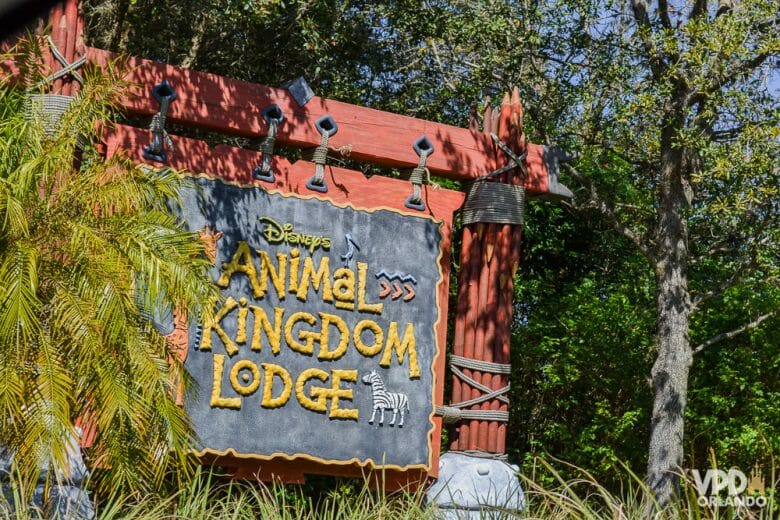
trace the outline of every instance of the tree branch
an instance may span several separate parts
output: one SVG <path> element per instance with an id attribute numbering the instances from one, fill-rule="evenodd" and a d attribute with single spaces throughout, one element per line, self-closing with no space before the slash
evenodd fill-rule
<path id="1" fill-rule="evenodd" d="M 564 168 L 577 180 L 586 187 L 589 193 L 588 199 L 590 203 L 602 213 L 611 223 L 616 231 L 633 243 L 651 263 L 655 263 L 655 256 L 638 234 L 620 221 L 617 216 L 613 208 L 608 205 L 600 196 L 595 186 L 590 178 L 582 174 L 569 164 L 563 163 Z"/>
<path id="2" fill-rule="evenodd" d="M 720 76 L 714 79 L 710 84 L 708 91 L 712 93 L 717 92 L 727 84 L 737 79 L 739 76 L 750 73 L 760 67 L 765 61 L 777 52 L 770 49 L 765 52 L 759 53 L 751 59 L 742 62 L 732 67 Z"/>
<path id="3" fill-rule="evenodd" d="M 707 0 L 696 0 L 690 13 L 689 20 L 692 20 L 697 18 L 703 14 L 707 13 Z"/>
<path id="4" fill-rule="evenodd" d="M 669 14 L 668 4 L 667 0 L 658 0 L 658 11 L 659 15 L 662 25 L 665 29 L 671 29 L 672 26 Z"/>
<path id="5" fill-rule="evenodd" d="M 436 41 L 432 39 L 430 45 L 434 59 L 439 69 L 441 76 L 447 87 L 454 91 L 458 89 L 457 88 L 454 82 L 445 68 L 441 59 Z"/>
<path id="6" fill-rule="evenodd" d="M 748 235 L 735 235 L 727 234 L 724 238 L 713 243 L 704 254 L 693 258 L 691 265 L 697 263 L 703 259 L 719 253 L 726 253 L 739 251 L 740 247 L 730 245 L 736 242 L 743 244 L 747 243 L 749 247 L 739 263 L 734 269 L 732 275 L 716 288 L 700 294 L 693 299 L 691 310 L 694 311 L 704 302 L 720 295 L 741 280 L 748 273 L 748 269 L 757 267 L 759 263 L 759 253 L 762 246 L 766 246 L 770 240 L 767 236 L 762 237 L 767 230 L 774 228 L 777 219 L 771 217 L 758 222 L 758 226 Z M 755 217 L 742 224 L 751 227 L 756 224 Z"/>
<path id="7" fill-rule="evenodd" d="M 657 54 L 657 50 L 652 40 L 652 27 L 649 19 L 647 2 L 644 0 L 632 0 L 631 4 L 635 20 L 638 26 L 638 33 L 641 39 L 650 64 L 651 71 L 655 80 L 660 80 L 663 73 L 663 63 Z"/>
<path id="8" fill-rule="evenodd" d="M 185 68 L 190 68 L 195 64 L 195 60 L 197 59 L 207 27 L 205 13 L 201 13 L 197 22 L 192 36 L 188 53 L 182 61 L 181 66 Z"/>
<path id="9" fill-rule="evenodd" d="M 691 312 L 692 312 L 699 308 L 701 304 L 721 294 L 738 283 L 746 273 L 746 271 L 749 267 L 754 266 L 753 257 L 751 259 L 743 262 L 736 268 L 731 276 L 717 287 L 701 294 L 692 299 Z"/>
<path id="10" fill-rule="evenodd" d="M 715 336 L 697 346 L 693 351 L 693 354 L 697 354 L 712 345 L 732 338 L 742 333 L 756 328 L 764 321 L 780 313 L 780 308 L 773 309 L 774 310 L 760 316 L 748 323 L 731 331 L 722 333 Z"/>

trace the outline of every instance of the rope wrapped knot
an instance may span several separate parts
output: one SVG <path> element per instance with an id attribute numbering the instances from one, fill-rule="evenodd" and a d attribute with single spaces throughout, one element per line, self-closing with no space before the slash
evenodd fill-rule
<path id="1" fill-rule="evenodd" d="M 463 207 L 462 220 L 464 225 L 476 223 L 492 223 L 518 225 L 522 225 L 524 221 L 525 191 L 522 184 L 518 185 L 499 182 L 486 182 L 503 173 L 518 168 L 523 180 L 526 176 L 525 159 L 527 155 L 527 151 L 520 155 L 516 154 L 494 134 L 490 134 L 499 149 L 505 153 L 509 159 L 507 164 L 494 171 L 475 179 L 468 187 L 466 200 Z"/>
<path id="2" fill-rule="evenodd" d="M 450 424 L 462 420 L 474 420 L 502 422 L 509 422 L 509 411 L 497 410 L 468 410 L 463 408 L 474 406 L 490 400 L 497 400 L 506 404 L 510 403 L 507 396 L 510 389 L 510 385 L 494 390 L 486 386 L 465 374 L 461 369 L 468 369 L 485 373 L 507 375 L 511 373 L 511 365 L 495 363 L 452 355 L 450 359 L 450 369 L 457 378 L 474 388 L 480 390 L 483 394 L 481 396 L 445 406 L 435 405 L 435 413 L 443 418 L 444 422 Z"/>
<path id="3" fill-rule="evenodd" d="M 425 157 L 421 157 L 418 166 L 412 169 L 409 176 L 409 181 L 412 183 L 413 189 L 412 195 L 408 198 L 408 202 L 415 205 L 419 205 L 423 203 L 422 198 L 422 184 L 431 184 L 430 171 L 425 165 Z"/>
<path id="4" fill-rule="evenodd" d="M 432 185 L 436 190 L 439 186 L 431 181 L 430 171 L 426 166 L 427 159 L 434 151 L 434 146 L 424 134 L 414 142 L 412 146 L 419 158 L 417 166 L 410 171 L 408 178 L 412 184 L 413 188 L 412 194 L 406 199 L 404 203 L 406 207 L 420 211 L 425 210 L 425 205 L 422 199 L 422 184 Z"/>
<path id="5" fill-rule="evenodd" d="M 46 41 L 55 59 L 62 65 L 61 69 L 47 76 L 28 90 L 24 105 L 24 113 L 27 120 L 42 119 L 44 132 L 50 136 L 54 134 L 62 116 L 68 109 L 75 98 L 61 94 L 33 93 L 32 90 L 38 89 L 52 82 L 69 75 L 80 84 L 84 85 L 84 78 L 76 71 L 86 63 L 87 56 L 85 55 L 72 62 L 68 62 L 64 55 L 58 49 L 51 36 L 46 36 Z M 80 136 L 78 145 L 81 149 L 85 143 Z"/>
<path id="6" fill-rule="evenodd" d="M 315 127 L 322 137 L 320 145 L 311 152 L 311 161 L 315 163 L 315 174 L 306 182 L 306 187 L 311 190 L 325 193 L 328 189 L 324 179 L 324 168 L 327 162 L 329 147 L 329 138 L 338 132 L 338 126 L 335 121 L 330 115 L 326 114 L 318 119 L 315 123 Z M 348 155 L 351 150 L 350 145 L 339 149 L 342 155 Z"/>
<path id="7" fill-rule="evenodd" d="M 69 62 L 59 50 L 51 37 L 47 35 L 46 38 L 51 51 L 56 60 L 62 65 L 61 69 L 51 74 L 36 84 L 34 88 L 39 88 L 44 85 L 52 82 L 65 76 L 69 75 L 83 86 L 84 80 L 82 76 L 76 71 L 86 63 L 87 58 L 86 54 L 73 62 Z"/>
<path id="8" fill-rule="evenodd" d="M 269 125 L 269 129 L 267 134 L 260 144 L 260 150 L 262 154 L 262 161 L 260 166 L 254 168 L 253 172 L 253 176 L 257 179 L 272 183 L 276 181 L 271 168 L 275 145 L 279 125 L 285 120 L 284 114 L 276 103 L 265 107 L 262 113 L 263 117 Z"/>
<path id="9" fill-rule="evenodd" d="M 329 137 L 328 133 L 323 133 L 320 145 L 314 149 L 311 156 L 311 160 L 315 165 L 315 172 L 313 176 L 307 183 L 307 188 L 317 191 L 327 192 L 327 186 L 324 179 L 324 168 L 327 163 L 327 159 L 329 150 L 328 145 Z"/>
<path id="10" fill-rule="evenodd" d="M 170 103 L 177 99 L 177 93 L 168 81 L 164 79 L 152 88 L 152 95 L 159 102 L 160 106 L 159 110 L 152 118 L 150 125 L 150 130 L 152 134 L 152 143 L 144 148 L 142 154 L 145 159 L 153 161 L 165 163 L 167 161 L 166 148 L 173 149 L 173 142 L 165 128 L 167 113 L 170 107 Z"/>

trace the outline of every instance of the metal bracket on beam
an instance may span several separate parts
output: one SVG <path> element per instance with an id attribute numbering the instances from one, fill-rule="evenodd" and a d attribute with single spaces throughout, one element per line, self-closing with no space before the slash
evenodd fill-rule
<path id="1" fill-rule="evenodd" d="M 165 163 L 167 159 L 165 151 L 165 144 L 170 144 L 170 140 L 165 130 L 165 123 L 168 109 L 171 102 L 177 99 L 177 93 L 166 79 L 152 88 L 152 95 L 160 104 L 159 112 L 153 116 L 152 122 L 150 128 L 152 132 L 152 143 L 144 148 L 142 156 L 148 160 Z"/>
<path id="2" fill-rule="evenodd" d="M 269 132 L 260 145 L 263 156 L 261 165 L 253 169 L 253 178 L 271 183 L 275 182 L 275 178 L 271 166 L 273 156 L 276 137 L 279 125 L 285 120 L 284 114 L 279 106 L 274 103 L 264 108 L 262 112 L 263 117 L 269 125 Z"/>
<path id="3" fill-rule="evenodd" d="M 434 146 L 426 136 L 422 135 L 411 145 L 419 158 L 418 166 L 413 169 L 411 173 L 410 180 L 413 186 L 413 192 L 404 202 L 405 207 L 419 211 L 425 211 L 425 204 L 422 198 L 422 194 L 421 187 L 423 183 L 430 181 L 430 176 L 426 166 L 426 162 L 428 157 L 433 154 L 435 150 Z"/>
<path id="4" fill-rule="evenodd" d="M 543 146 L 543 159 L 547 167 L 548 179 L 548 193 L 538 197 L 544 200 L 551 200 L 572 199 L 574 195 L 569 188 L 559 182 L 560 162 L 568 162 L 578 157 L 578 154 L 574 152 L 569 152 L 557 147 L 551 147 Z"/>
<path id="5" fill-rule="evenodd" d="M 315 96 L 313 91 L 304 78 L 301 76 L 284 84 L 283 87 L 288 90 L 298 105 L 302 107 Z"/>

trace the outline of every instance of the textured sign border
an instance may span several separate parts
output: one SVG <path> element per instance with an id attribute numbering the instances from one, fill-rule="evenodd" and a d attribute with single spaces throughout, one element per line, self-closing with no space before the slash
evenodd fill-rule
<path id="1" fill-rule="evenodd" d="M 267 189 L 262 185 L 232 181 L 203 172 L 194 174 L 183 174 L 184 178 L 203 179 L 219 182 L 243 189 L 261 189 L 269 194 L 302 200 L 317 200 L 326 202 L 341 210 L 347 208 L 372 214 L 381 211 L 387 211 L 404 216 L 428 220 L 435 224 L 439 232 L 439 237 L 437 245 L 438 251 L 435 261 L 438 277 L 434 289 L 437 320 L 430 325 L 433 329 L 435 351 L 429 366 L 431 377 L 430 393 L 431 411 L 426 420 L 430 426 L 426 434 L 427 453 L 428 464 L 414 464 L 403 466 L 392 464 L 383 464 L 370 458 L 354 457 L 350 459 L 327 459 L 304 453 L 289 454 L 278 452 L 268 454 L 242 453 L 233 448 L 222 450 L 207 448 L 192 451 L 198 457 L 209 455 L 222 457 L 229 456 L 244 460 L 263 461 L 282 460 L 295 461 L 301 459 L 328 465 L 357 465 L 361 467 L 381 468 L 405 471 L 416 469 L 430 471 L 433 458 L 433 436 L 437 429 L 434 419 L 438 379 L 445 374 L 437 374 L 437 367 L 441 357 L 446 355 L 443 344 L 446 338 L 440 338 L 439 327 L 442 319 L 446 319 L 442 311 L 442 286 L 447 280 L 449 273 L 444 270 L 442 263 L 444 255 L 446 221 L 419 212 L 405 211 L 387 206 L 364 207 L 351 203 L 339 203 L 324 195 L 303 195 L 279 189 Z M 194 346 L 188 345 L 188 351 Z"/>

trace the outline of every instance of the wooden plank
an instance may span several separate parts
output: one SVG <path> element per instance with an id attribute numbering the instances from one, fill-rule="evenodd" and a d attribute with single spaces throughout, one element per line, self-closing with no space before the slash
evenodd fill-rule
<path id="1" fill-rule="evenodd" d="M 464 181 L 472 180 L 494 170 L 507 162 L 504 156 L 497 157 L 490 136 L 484 133 L 316 97 L 312 98 L 304 107 L 300 107 L 286 90 L 135 58 L 127 58 L 128 72 L 126 78 L 138 85 L 123 102 L 124 109 L 132 114 L 149 116 L 157 112 L 160 106 L 151 94 L 151 87 L 166 78 L 176 90 L 178 97 L 170 106 L 167 120 L 181 124 L 200 127 L 223 133 L 247 137 L 259 137 L 267 134 L 267 125 L 262 116 L 262 109 L 275 102 L 285 114 L 286 121 L 280 126 L 277 143 L 306 149 L 319 145 L 321 138 L 313 124 L 321 115 L 330 114 L 338 124 L 339 132 L 329 140 L 332 147 L 348 145 L 352 148 L 351 157 L 358 160 L 392 167 L 409 168 L 417 165 L 418 158 L 411 145 L 421 135 L 426 135 L 436 148 L 427 165 L 434 175 Z M 542 158 L 542 146 L 533 145 L 527 161 L 528 173 L 526 187 L 531 195 L 547 194 L 547 169 Z M 86 48 L 90 62 L 104 65 L 117 59 L 116 55 L 100 49 Z"/>
<path id="2" fill-rule="evenodd" d="M 169 152 L 167 166 L 196 173 L 204 173 L 230 181 L 245 184 L 256 184 L 270 190 L 278 190 L 320 196 L 305 187 L 306 180 L 314 174 L 315 164 L 305 161 L 291 163 L 284 157 L 274 156 L 271 164 L 277 180 L 272 184 L 254 179 L 251 170 L 261 162 L 262 154 L 252 150 L 222 145 L 212 148 L 203 140 L 177 137 L 175 149 Z M 333 166 L 325 166 L 325 180 L 332 189 L 323 197 L 338 203 L 350 203 L 362 206 L 374 206 L 379 205 L 407 212 L 412 212 L 403 205 L 412 191 L 411 183 L 377 175 L 367 180 L 362 173 Z M 162 164 L 145 160 L 142 156 L 143 147 L 151 143 L 149 131 L 123 125 L 117 125 L 112 129 L 105 132 L 108 157 L 120 150 L 134 161 L 158 167 Z M 446 221 L 448 228 L 442 231 L 448 234 L 452 214 L 463 204 L 465 193 L 442 189 L 437 190 L 423 185 L 423 199 L 426 205 L 425 213 Z M 357 175 L 362 181 L 359 186 L 350 190 L 344 190 L 340 185 L 347 179 L 354 179 Z"/>

